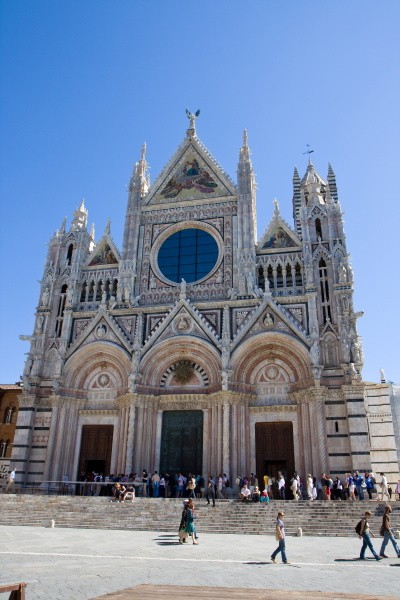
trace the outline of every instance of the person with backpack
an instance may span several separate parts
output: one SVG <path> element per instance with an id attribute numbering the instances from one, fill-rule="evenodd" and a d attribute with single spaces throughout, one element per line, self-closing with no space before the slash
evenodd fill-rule
<path id="1" fill-rule="evenodd" d="M 355 530 L 359 537 L 363 539 L 363 544 L 361 548 L 360 555 L 360 560 L 365 560 L 365 552 L 367 547 L 370 549 L 375 559 L 378 561 L 382 560 L 382 557 L 378 555 L 373 546 L 371 541 L 371 537 L 375 537 L 370 530 L 368 520 L 372 515 L 371 511 L 366 511 L 365 515 L 357 525 L 356 524 Z"/>

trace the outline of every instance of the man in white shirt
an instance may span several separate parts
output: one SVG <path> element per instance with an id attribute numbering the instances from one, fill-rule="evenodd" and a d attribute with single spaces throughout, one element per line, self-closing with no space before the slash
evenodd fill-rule
<path id="1" fill-rule="evenodd" d="M 383 502 L 383 496 L 386 495 L 388 499 L 389 500 L 390 500 L 390 496 L 388 490 L 387 478 L 386 477 L 384 474 L 385 473 L 380 473 L 381 477 L 380 488 L 381 486 L 381 493 L 380 491 L 381 498 L 380 498 Z"/>
<path id="2" fill-rule="evenodd" d="M 9 491 L 13 492 L 14 491 L 15 479 L 16 472 L 15 467 L 9 474 L 9 475 L 6 488 L 5 489 L 5 493 L 8 493 Z"/>
<path id="3" fill-rule="evenodd" d="M 278 475 L 278 483 L 279 495 L 282 500 L 285 500 L 285 481 L 281 472 L 279 472 Z"/>
<path id="4" fill-rule="evenodd" d="M 245 483 L 241 490 L 240 494 L 240 498 L 241 500 L 246 502 L 251 500 L 251 492 L 249 488 L 247 486 Z"/>

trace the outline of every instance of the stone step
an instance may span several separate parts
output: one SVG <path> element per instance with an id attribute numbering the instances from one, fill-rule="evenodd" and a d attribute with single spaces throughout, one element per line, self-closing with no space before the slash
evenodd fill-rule
<path id="1" fill-rule="evenodd" d="M 0 500 L 0 525 L 17 525 L 40 526 L 49 525 L 51 518 L 55 521 L 57 527 L 75 527 L 84 528 L 175 531 L 177 527 L 182 508 L 182 499 L 155 499 L 137 498 L 133 503 L 128 501 L 123 504 L 113 502 L 107 497 L 92 497 L 21 495 L 1 495 Z M 195 503 L 200 531 L 215 533 L 244 533 L 257 535 L 264 534 L 273 535 L 275 516 L 278 510 L 284 509 L 288 535 L 296 535 L 298 526 L 302 528 L 304 535 L 339 536 L 355 536 L 354 527 L 365 510 L 370 509 L 375 516 L 373 523 L 375 531 L 379 526 L 384 504 L 366 501 L 362 503 L 308 502 L 275 501 L 267 505 L 248 504 L 244 505 L 234 500 L 217 501 L 217 507 L 207 506 L 204 500 L 200 500 Z M 400 502 L 393 502 L 392 525 L 398 529 L 400 522 Z"/>

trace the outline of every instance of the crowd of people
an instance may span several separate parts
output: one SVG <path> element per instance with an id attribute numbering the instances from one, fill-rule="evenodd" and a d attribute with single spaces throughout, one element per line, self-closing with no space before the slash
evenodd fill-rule
<path id="1" fill-rule="evenodd" d="M 400 499 L 400 479 L 393 490 L 388 484 L 384 472 L 377 477 L 371 472 L 361 473 L 357 471 L 345 474 L 343 478 L 323 473 L 319 479 L 309 473 L 303 481 L 296 471 L 290 478 L 284 471 L 279 471 L 276 477 L 264 474 L 262 484 L 253 472 L 248 476 L 237 476 L 232 486 L 225 472 L 216 476 L 210 475 L 206 477 L 199 475 L 178 473 L 172 475 L 168 473 L 160 474 L 156 471 L 150 473 L 144 468 L 141 473 L 124 474 L 104 476 L 98 473 L 82 474 L 80 478 L 81 483 L 79 491 L 80 495 L 100 495 L 115 496 L 119 501 L 124 491 L 134 497 L 171 498 L 189 498 L 196 499 L 205 498 L 208 504 L 215 506 L 216 499 L 235 497 L 244 502 L 269 502 L 274 499 L 291 500 L 362 501 L 366 499 L 387 500 Z M 116 483 L 120 484 L 120 488 L 116 487 Z"/>
<path id="2" fill-rule="evenodd" d="M 279 471 L 276 477 L 263 475 L 264 488 L 260 490 L 258 478 L 252 473 L 249 477 L 237 477 L 235 484 L 237 495 L 242 502 L 268 502 L 273 499 L 290 500 L 327 500 L 352 501 L 368 499 L 387 500 L 395 499 L 395 494 L 400 501 L 400 479 L 394 491 L 388 484 L 384 473 L 380 473 L 379 483 L 374 474 L 370 472 L 362 474 L 356 471 L 352 474 L 347 472 L 342 480 L 339 476 L 332 477 L 324 472 L 319 479 L 309 474 L 303 482 L 297 472 L 293 473 L 292 477 L 288 478 L 285 472 Z"/>

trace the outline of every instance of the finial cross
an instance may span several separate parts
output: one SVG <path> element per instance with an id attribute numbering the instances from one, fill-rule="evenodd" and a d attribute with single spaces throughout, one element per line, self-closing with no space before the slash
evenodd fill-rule
<path id="1" fill-rule="evenodd" d="M 314 150 L 310 149 L 310 144 L 306 144 L 307 149 L 306 152 L 303 152 L 303 155 L 307 154 L 308 155 L 308 159 L 309 165 L 311 161 L 310 158 L 310 154 L 314 152 Z"/>

